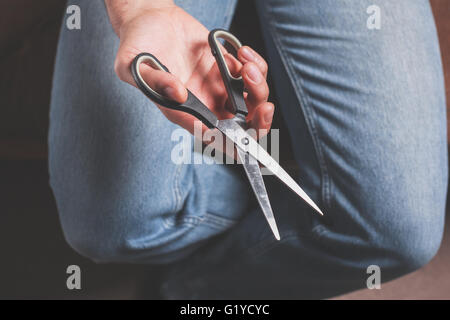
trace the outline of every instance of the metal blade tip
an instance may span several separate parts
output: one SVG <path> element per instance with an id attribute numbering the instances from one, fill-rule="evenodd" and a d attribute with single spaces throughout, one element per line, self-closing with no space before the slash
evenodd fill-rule
<path id="1" fill-rule="evenodd" d="M 280 241 L 280 235 L 278 230 L 277 225 L 274 219 L 267 219 L 267 220 L 276 240 Z"/>
<path id="2" fill-rule="evenodd" d="M 316 209 L 314 210 L 320 214 L 320 215 L 324 216 L 324 214 L 317 205 L 314 204 L 313 209 Z"/>

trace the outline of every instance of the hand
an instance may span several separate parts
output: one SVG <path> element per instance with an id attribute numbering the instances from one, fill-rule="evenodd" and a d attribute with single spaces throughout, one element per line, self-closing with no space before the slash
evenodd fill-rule
<path id="1" fill-rule="evenodd" d="M 232 116 L 226 109 L 227 103 L 227 94 L 218 68 L 207 41 L 209 32 L 203 25 L 180 8 L 174 5 L 155 8 L 142 8 L 129 15 L 118 25 L 111 19 L 120 38 L 120 44 L 115 63 L 115 70 L 120 79 L 132 85 L 136 86 L 131 74 L 130 66 L 135 56 L 142 52 L 148 52 L 154 55 L 165 65 L 169 68 L 171 74 L 163 71 L 155 70 L 143 63 L 140 68 L 141 75 L 148 85 L 158 92 L 171 99 L 181 103 L 187 99 L 187 92 L 185 88 L 189 88 L 193 93 L 221 119 L 228 118 Z M 267 72 L 267 65 L 263 58 L 249 47 L 242 47 L 238 52 L 238 60 L 226 52 L 225 57 L 231 73 L 235 75 L 242 75 L 247 93 L 245 95 L 246 102 L 249 112 L 247 120 L 252 128 L 270 130 L 274 109 L 273 103 L 267 102 L 269 91 L 266 80 Z M 187 113 L 158 106 L 168 119 L 193 133 L 195 117 Z M 203 125 L 203 131 L 208 129 Z"/>

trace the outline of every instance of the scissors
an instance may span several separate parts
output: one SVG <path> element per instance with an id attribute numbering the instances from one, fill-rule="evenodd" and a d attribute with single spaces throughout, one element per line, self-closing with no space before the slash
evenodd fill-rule
<path id="1" fill-rule="evenodd" d="M 244 168 L 252 188 L 264 215 L 276 239 L 280 241 L 280 236 L 262 176 L 258 162 L 265 166 L 269 171 L 275 175 L 319 214 L 324 215 L 319 208 L 293 179 L 246 130 L 248 129 L 246 118 L 248 112 L 244 98 L 244 83 L 241 76 L 237 77 L 232 76 L 229 70 L 220 47 L 219 39 L 225 40 L 237 51 L 242 45 L 234 35 L 224 29 L 214 29 L 209 33 L 208 40 L 211 51 L 217 62 L 231 105 L 230 111 L 235 115 L 232 119 L 219 120 L 214 113 L 197 98 L 191 91 L 187 90 L 188 96 L 184 103 L 179 103 L 166 98 L 151 88 L 142 78 L 139 69 L 140 63 L 145 63 L 153 68 L 168 72 L 169 71 L 156 57 L 149 53 L 141 53 L 134 58 L 131 67 L 132 76 L 140 90 L 148 97 L 156 103 L 164 107 L 189 113 L 197 118 L 210 129 L 217 129 L 235 144 L 238 157 Z"/>

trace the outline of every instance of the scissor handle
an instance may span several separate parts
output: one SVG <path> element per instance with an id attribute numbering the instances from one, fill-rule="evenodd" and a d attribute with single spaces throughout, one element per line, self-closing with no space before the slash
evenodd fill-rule
<path id="1" fill-rule="evenodd" d="M 156 57 L 149 53 L 141 53 L 134 58 L 131 67 L 131 72 L 135 82 L 141 91 L 149 98 L 156 103 L 164 107 L 171 109 L 183 111 L 193 115 L 210 128 L 216 127 L 218 120 L 214 113 L 207 107 L 189 90 L 187 90 L 188 94 L 187 100 L 183 103 L 176 102 L 165 97 L 154 90 L 145 82 L 140 73 L 139 67 L 141 63 L 146 63 L 154 69 L 164 71 L 170 73 L 167 67 L 162 64 Z"/>
<path id="2" fill-rule="evenodd" d="M 208 40 L 212 53 L 216 60 L 231 103 L 232 110 L 229 110 L 235 114 L 239 113 L 245 116 L 249 113 L 248 112 L 243 95 L 244 91 L 244 84 L 241 76 L 239 77 L 233 77 L 228 68 L 219 44 L 218 38 L 222 38 L 233 46 L 236 51 L 243 45 L 239 41 L 234 35 L 227 31 L 222 29 L 214 29 L 209 33 Z"/>

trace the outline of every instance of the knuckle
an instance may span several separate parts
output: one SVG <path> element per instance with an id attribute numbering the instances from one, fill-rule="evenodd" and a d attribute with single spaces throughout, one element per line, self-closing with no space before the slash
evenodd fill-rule
<path id="1" fill-rule="evenodd" d="M 261 72 L 265 74 L 266 73 L 268 69 L 268 65 L 266 61 L 260 56 L 258 56 L 255 58 L 255 62 L 260 70 L 261 70 Z"/>
<path id="2" fill-rule="evenodd" d="M 264 74 L 266 74 L 268 70 L 268 65 L 266 61 L 264 60 L 262 60 L 261 65 L 262 70 Z"/>
<path id="3" fill-rule="evenodd" d="M 263 87 L 263 89 L 261 91 L 261 95 L 264 100 L 268 100 L 267 99 L 269 95 L 269 88 L 267 82 L 264 82 Z"/>
<path id="4" fill-rule="evenodd" d="M 114 70 L 116 74 L 120 80 L 124 80 L 124 64 L 121 58 L 119 57 L 117 57 L 114 63 Z"/>

